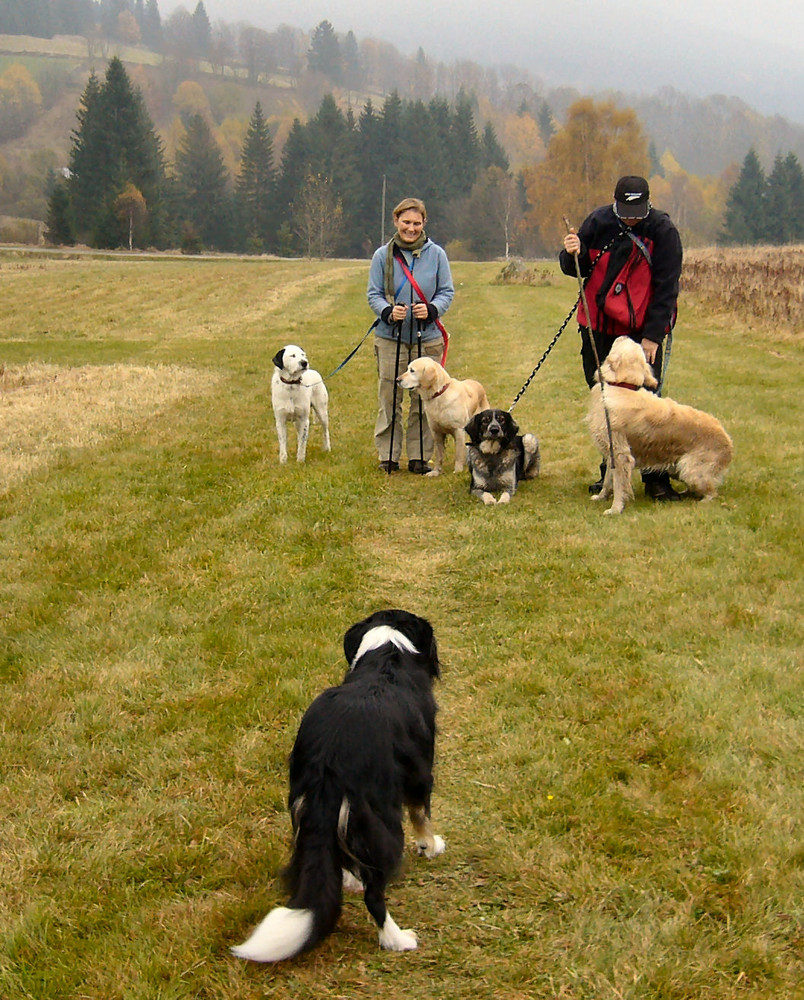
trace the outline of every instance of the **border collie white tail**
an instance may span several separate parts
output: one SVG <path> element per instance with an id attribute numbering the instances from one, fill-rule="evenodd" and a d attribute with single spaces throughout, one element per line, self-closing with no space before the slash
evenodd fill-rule
<path id="1" fill-rule="evenodd" d="M 344 886 L 362 891 L 367 909 L 378 926 L 380 947 L 396 952 L 416 949 L 416 932 L 398 928 L 385 904 L 385 887 L 401 863 L 404 848 L 403 809 L 407 808 L 420 854 L 433 859 L 445 850 L 445 842 L 430 829 L 430 807 L 433 777 L 436 705 L 431 688 L 440 668 L 434 631 L 428 621 L 405 611 L 392 609 L 375 613 L 347 630 L 343 643 L 349 669 L 341 685 L 326 690 L 315 699 L 303 717 L 291 755 L 289 804 L 294 834 L 293 854 L 286 875 L 291 896 L 287 904 L 271 911 L 243 944 L 231 949 L 235 956 L 261 962 L 277 962 L 312 948 L 332 932 L 339 917 Z"/>

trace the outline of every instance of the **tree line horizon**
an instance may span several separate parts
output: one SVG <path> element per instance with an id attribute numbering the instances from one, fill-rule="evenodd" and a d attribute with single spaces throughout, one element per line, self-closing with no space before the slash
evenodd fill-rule
<path id="1" fill-rule="evenodd" d="M 350 108 L 345 114 L 330 93 L 323 97 L 318 112 L 305 123 L 295 118 L 277 166 L 271 134 L 259 100 L 255 105 L 243 143 L 237 177 L 231 179 L 208 122 L 200 112 L 186 112 L 174 163 L 169 165 L 140 90 L 133 85 L 120 58 L 111 58 L 103 81 L 92 73 L 77 111 L 67 176 L 54 180 L 48 206 L 47 236 L 55 244 L 83 243 L 100 249 L 127 246 L 322 257 L 368 257 L 379 243 L 393 204 L 413 193 L 427 202 L 430 234 L 456 256 L 471 259 L 552 255 L 560 244 L 566 214 L 579 222 L 591 208 L 610 199 L 613 179 L 627 172 L 649 176 L 655 204 L 664 181 L 635 112 L 584 97 L 570 107 L 565 125 L 550 137 L 544 160 L 515 175 L 490 123 L 479 133 L 470 96 L 461 91 L 453 104 L 442 98 L 413 102 L 393 91 L 378 109 L 368 99 L 357 117 Z M 804 240 L 804 174 L 795 154 L 778 155 L 768 177 L 752 148 L 727 196 L 718 243 L 730 244 Z M 596 152 L 592 159 L 574 155 L 587 142 Z"/>

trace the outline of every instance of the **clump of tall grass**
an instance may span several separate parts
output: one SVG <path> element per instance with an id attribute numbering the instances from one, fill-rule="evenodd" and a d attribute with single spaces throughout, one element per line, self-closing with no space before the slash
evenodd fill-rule
<path id="1" fill-rule="evenodd" d="M 804 323 L 804 246 L 768 246 L 767 247 L 711 248 L 685 252 L 682 283 L 684 291 L 716 309 L 733 313 L 745 319 L 777 324 L 788 330 L 800 331 Z"/>

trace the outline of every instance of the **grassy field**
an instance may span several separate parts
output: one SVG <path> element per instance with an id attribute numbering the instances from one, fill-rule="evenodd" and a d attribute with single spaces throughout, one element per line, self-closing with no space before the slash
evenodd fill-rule
<path id="1" fill-rule="evenodd" d="M 486 508 L 469 497 L 465 476 L 379 475 L 372 443 L 376 382 L 370 344 L 329 384 L 334 451 L 325 455 L 314 427 L 305 466 L 279 466 L 268 387 L 273 353 L 286 342 L 300 343 L 325 377 L 357 342 L 372 319 L 364 300 L 367 262 L 60 259 L 0 253 L 0 823 L 0 998 L 87 1000 L 421 997 L 436 1000 L 659 1000 L 800 997 L 804 972 L 804 691 L 801 669 L 802 338 L 752 320 L 749 325 L 683 298 L 667 393 L 719 415 L 735 441 L 736 457 L 717 502 L 652 505 L 641 493 L 621 518 L 606 518 L 586 493 L 598 463 L 584 428 L 585 395 L 572 323 L 513 413 L 542 440 L 542 476 L 521 488 L 510 507 Z M 432 619 L 443 656 L 434 816 L 448 852 L 431 863 L 410 857 L 388 900 L 398 924 L 418 930 L 421 949 L 403 956 L 383 953 L 360 900 L 348 899 L 337 932 L 314 953 L 276 968 L 244 964 L 227 953 L 283 895 L 276 874 L 287 859 L 286 760 L 301 713 L 314 695 L 343 676 L 341 637 L 351 622 L 382 606 L 401 606 Z M 449 371 L 483 380 L 493 404 L 508 407 L 572 305 L 575 283 L 555 272 L 537 287 L 494 285 L 499 264 L 457 264 Z"/>

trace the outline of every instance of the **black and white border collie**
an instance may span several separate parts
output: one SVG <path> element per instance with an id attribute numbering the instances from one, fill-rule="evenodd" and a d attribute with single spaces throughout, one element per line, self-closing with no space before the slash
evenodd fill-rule
<path id="1" fill-rule="evenodd" d="M 342 683 L 321 693 L 304 713 L 290 758 L 289 806 L 294 833 L 293 855 L 286 873 L 291 898 L 286 906 L 275 908 L 263 919 L 246 942 L 231 951 L 238 957 L 264 962 L 280 961 L 311 948 L 332 932 L 340 913 L 343 887 L 362 890 L 366 907 L 378 926 L 380 946 L 396 952 L 416 949 L 417 934 L 399 928 L 385 907 L 386 884 L 400 866 L 404 848 L 403 807 L 408 809 L 419 853 L 431 859 L 444 852 L 445 842 L 431 831 L 430 810 L 433 774 L 436 704 L 431 688 L 439 673 L 437 645 L 431 625 L 425 619 L 401 610 L 378 611 L 349 629 L 342 642 L 349 669 Z"/>

